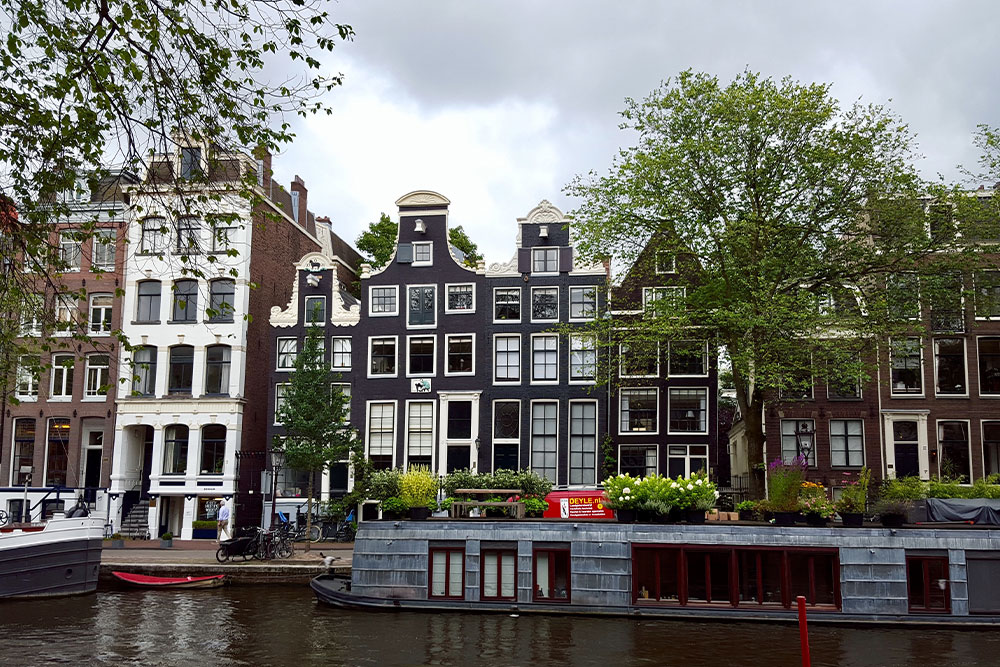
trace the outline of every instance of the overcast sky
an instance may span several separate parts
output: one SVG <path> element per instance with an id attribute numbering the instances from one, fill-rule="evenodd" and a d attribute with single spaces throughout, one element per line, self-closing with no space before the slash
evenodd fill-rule
<path id="1" fill-rule="evenodd" d="M 575 173 L 607 169 L 619 146 L 629 145 L 630 137 L 617 128 L 624 97 L 642 98 L 667 77 L 687 68 L 709 72 L 726 82 L 746 67 L 772 76 L 833 83 L 833 94 L 845 104 L 857 99 L 886 104 L 907 122 L 917 135 L 925 176 L 957 177 L 956 164 L 975 165 L 977 153 L 970 139 L 977 123 L 1000 125 L 1000 8 L 995 1 L 969 2 L 928 1 L 748 2 L 693 0 L 686 2 L 588 1 L 344 0 L 329 7 L 336 20 L 354 26 L 356 40 L 336 47 L 329 65 L 345 75 L 344 85 L 326 97 L 335 114 L 297 122 L 297 141 L 274 161 L 278 179 L 286 183 L 297 173 L 308 184 L 310 209 L 332 219 L 336 232 L 353 244 L 358 234 L 384 210 L 396 219 L 395 199 L 418 188 L 438 191 L 452 200 L 450 224 L 463 226 L 491 262 L 508 260 L 513 255 L 517 220 L 544 198 L 568 212 L 575 206 L 561 191 Z"/>

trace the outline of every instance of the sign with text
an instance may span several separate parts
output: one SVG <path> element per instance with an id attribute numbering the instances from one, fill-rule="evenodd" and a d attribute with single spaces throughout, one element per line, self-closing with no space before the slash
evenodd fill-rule
<path id="1" fill-rule="evenodd" d="M 548 509 L 543 513 L 543 518 L 566 519 L 614 519 L 614 511 L 606 507 L 604 492 L 600 490 L 573 490 L 569 491 L 554 491 L 547 495 Z"/>

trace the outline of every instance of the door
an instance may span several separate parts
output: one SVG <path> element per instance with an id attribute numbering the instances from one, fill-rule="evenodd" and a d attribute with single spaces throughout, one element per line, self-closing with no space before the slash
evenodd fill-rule
<path id="1" fill-rule="evenodd" d="M 431 286 L 425 286 L 423 287 L 410 287 L 408 298 L 408 325 L 433 325 L 435 322 L 435 287 Z"/>
<path id="2" fill-rule="evenodd" d="M 471 468 L 470 446 L 466 445 L 452 445 L 447 447 L 447 472 L 450 473 L 456 470 L 467 469 Z"/>
<path id="3" fill-rule="evenodd" d="M 918 444 L 914 442 L 906 443 L 898 442 L 894 444 L 895 458 L 895 472 L 897 478 L 912 476 L 919 476 L 919 467 Z"/>
<path id="4" fill-rule="evenodd" d="M 85 476 L 84 474 L 85 498 L 86 502 L 91 503 L 95 502 L 97 489 L 100 485 L 102 456 L 104 450 L 96 448 L 87 448 L 85 456 Z"/>
<path id="5" fill-rule="evenodd" d="M 153 426 L 146 426 L 144 435 L 142 468 L 140 473 L 141 483 L 141 498 L 148 498 L 148 494 L 150 486 L 150 474 L 152 463 L 153 437 Z"/>

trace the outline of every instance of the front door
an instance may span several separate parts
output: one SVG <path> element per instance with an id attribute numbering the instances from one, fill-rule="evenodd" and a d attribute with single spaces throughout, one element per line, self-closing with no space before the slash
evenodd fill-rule
<path id="1" fill-rule="evenodd" d="M 142 468 L 140 473 L 141 483 L 141 498 L 148 498 L 148 494 L 150 487 L 150 475 L 152 463 L 153 437 L 153 428 L 150 426 L 145 426 L 144 431 Z"/>
<path id="2" fill-rule="evenodd" d="M 894 444 L 895 460 L 895 473 L 897 478 L 912 476 L 919 476 L 919 467 L 918 444 L 914 442 L 898 442 Z"/>
<path id="3" fill-rule="evenodd" d="M 98 448 L 87 448 L 85 456 L 85 473 L 84 475 L 85 497 L 86 502 L 91 503 L 95 501 L 97 488 L 100 487 L 101 475 L 101 467 L 103 450 Z"/>
<path id="4" fill-rule="evenodd" d="M 447 472 L 450 473 L 459 470 L 471 468 L 470 446 L 466 445 L 449 445 L 447 448 Z"/>

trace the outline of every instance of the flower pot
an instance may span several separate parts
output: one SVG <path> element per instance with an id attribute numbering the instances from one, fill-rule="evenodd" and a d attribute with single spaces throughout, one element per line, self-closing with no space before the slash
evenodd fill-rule
<path id="1" fill-rule="evenodd" d="M 402 513 L 398 512 L 390 511 L 383 511 L 382 516 L 383 520 L 400 520 L 402 517 Z"/>
<path id="2" fill-rule="evenodd" d="M 164 539 L 160 538 L 160 547 L 158 548 L 165 549 L 172 548 L 173 544 L 172 545 L 173 539 Z"/>
<path id="3" fill-rule="evenodd" d="M 425 506 L 418 506 L 414 507 L 411 507 L 409 511 L 411 520 L 416 520 L 420 521 L 425 520 L 430 517 L 430 509 Z"/>
<path id="4" fill-rule="evenodd" d="M 634 523 L 636 520 L 636 511 L 632 509 L 619 509 L 615 510 L 617 519 L 619 523 Z"/>
<path id="5" fill-rule="evenodd" d="M 755 512 L 752 510 L 741 510 L 738 512 L 740 521 L 751 521 L 755 520 Z"/>
<path id="6" fill-rule="evenodd" d="M 885 513 L 881 515 L 880 520 L 884 527 L 894 528 L 898 528 L 902 526 L 906 519 L 906 515 L 897 513 Z"/>
<path id="7" fill-rule="evenodd" d="M 112 539 L 110 542 L 110 547 L 113 549 L 124 549 L 125 547 L 124 539 Z"/>
<path id="8" fill-rule="evenodd" d="M 651 511 L 645 510 L 636 510 L 636 521 L 640 523 L 653 523 L 655 519 L 655 513 Z"/>
<path id="9" fill-rule="evenodd" d="M 828 524 L 829 519 L 820 515 L 819 513 L 810 512 L 805 514 L 805 518 L 807 525 L 815 527 L 822 527 Z"/>
<path id="10" fill-rule="evenodd" d="M 860 512 L 855 513 L 853 512 L 842 512 L 841 515 L 843 526 L 848 527 L 861 527 L 863 523 L 864 514 Z"/>
<path id="11" fill-rule="evenodd" d="M 654 516 L 654 522 L 658 524 L 669 524 L 677 522 L 672 511 L 664 514 L 659 513 Z"/>
<path id="12" fill-rule="evenodd" d="M 772 513 L 776 525 L 781 526 L 793 526 L 798 518 L 799 514 L 797 511 L 776 511 Z"/>
<path id="13" fill-rule="evenodd" d="M 706 513 L 704 510 L 692 509 L 688 509 L 685 513 L 685 518 L 688 524 L 704 524 L 706 520 Z"/>

